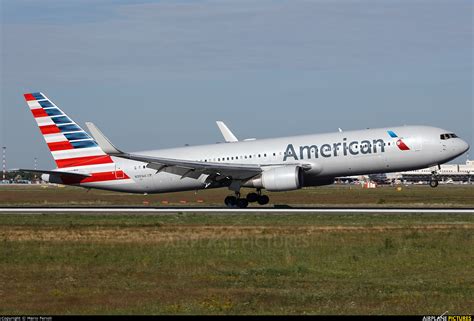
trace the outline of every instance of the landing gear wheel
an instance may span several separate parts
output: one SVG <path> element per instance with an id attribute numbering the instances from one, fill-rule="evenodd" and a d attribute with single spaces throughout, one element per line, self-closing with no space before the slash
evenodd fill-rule
<path id="1" fill-rule="evenodd" d="M 266 195 L 259 195 L 258 199 L 257 201 L 259 205 L 265 205 L 269 203 L 269 197 Z"/>
<path id="2" fill-rule="evenodd" d="M 434 180 L 436 179 L 432 180 L 431 179 L 430 183 L 429 183 L 432 188 L 436 188 L 439 184 L 438 180 Z"/>
<path id="3" fill-rule="evenodd" d="M 225 205 L 229 207 L 235 206 L 237 202 L 237 198 L 234 196 L 227 196 L 224 201 Z"/>
<path id="4" fill-rule="evenodd" d="M 249 203 L 256 202 L 258 201 L 259 195 L 256 193 L 249 193 L 246 197 L 246 198 Z"/>
<path id="5" fill-rule="evenodd" d="M 240 199 L 237 199 L 236 203 L 237 207 L 242 208 L 246 208 L 248 206 L 249 202 L 248 203 L 247 199 L 243 198 L 238 198 Z"/>

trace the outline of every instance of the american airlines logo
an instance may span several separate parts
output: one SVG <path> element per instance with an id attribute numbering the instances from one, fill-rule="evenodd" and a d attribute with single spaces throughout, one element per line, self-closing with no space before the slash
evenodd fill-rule
<path id="1" fill-rule="evenodd" d="M 328 144 L 324 144 L 320 146 L 316 145 L 309 145 L 299 146 L 296 150 L 293 144 L 288 144 L 285 151 L 283 161 L 286 161 L 289 157 L 293 160 L 317 158 L 323 157 L 326 158 L 351 155 L 357 155 L 364 154 L 362 155 L 381 153 L 385 153 L 386 142 L 382 139 L 355 141 L 348 141 L 345 137 L 342 142 Z M 391 138 L 397 138 L 396 144 L 399 149 L 403 151 L 411 150 L 410 149 L 399 136 L 392 131 L 387 131 Z"/>
<path id="2" fill-rule="evenodd" d="M 322 157 L 327 158 L 332 157 L 352 155 L 367 154 L 381 153 L 385 152 L 385 141 L 382 139 L 376 139 L 371 141 L 367 140 L 359 141 L 350 141 L 349 143 L 345 137 L 342 142 L 328 144 L 324 144 L 320 146 L 314 145 L 309 145 L 301 146 L 297 149 L 300 153 L 297 153 L 293 144 L 288 144 L 284 155 L 283 162 L 290 158 L 294 160 L 303 159 L 319 158 Z"/>
<path id="3" fill-rule="evenodd" d="M 398 137 L 398 135 L 392 131 L 388 131 L 388 134 L 393 138 L 399 138 L 397 141 L 396 144 L 400 150 L 404 151 L 406 150 L 410 150 L 410 148 L 405 144 L 401 138 Z"/>

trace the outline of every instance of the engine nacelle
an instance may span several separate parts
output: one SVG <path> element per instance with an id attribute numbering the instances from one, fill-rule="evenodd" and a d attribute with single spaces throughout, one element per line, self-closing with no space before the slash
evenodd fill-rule
<path id="1" fill-rule="evenodd" d="M 247 181 L 243 186 L 249 187 L 260 188 L 264 188 L 269 191 L 286 191 L 300 189 L 303 185 L 303 170 L 298 166 L 283 166 L 270 169 L 263 172 L 260 177 Z"/>

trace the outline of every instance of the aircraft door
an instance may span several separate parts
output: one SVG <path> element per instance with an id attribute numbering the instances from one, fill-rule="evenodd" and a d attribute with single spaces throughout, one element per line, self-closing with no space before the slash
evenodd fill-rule
<path id="1" fill-rule="evenodd" d="M 124 173 L 120 166 L 117 164 L 115 164 L 115 178 L 119 179 L 123 179 L 124 177 Z"/>
<path id="2" fill-rule="evenodd" d="M 417 151 L 421 151 L 422 149 L 423 142 L 421 137 L 416 137 L 414 140 L 414 150 Z"/>
<path id="3" fill-rule="evenodd" d="M 406 142 L 406 143 L 410 149 L 410 150 L 415 151 L 421 151 L 422 149 L 423 142 L 421 137 L 409 137 L 405 140 Z"/>

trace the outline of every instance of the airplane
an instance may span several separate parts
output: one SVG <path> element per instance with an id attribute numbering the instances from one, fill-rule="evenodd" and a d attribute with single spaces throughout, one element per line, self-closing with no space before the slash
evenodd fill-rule
<path id="1" fill-rule="evenodd" d="M 269 197 L 262 190 L 277 192 L 296 190 L 304 187 L 330 185 L 338 177 L 413 170 L 443 164 L 465 153 L 470 148 L 466 142 L 450 131 L 428 126 L 405 126 L 329 133 L 265 139 L 254 139 L 239 141 L 223 123 L 218 123 L 226 141 L 225 143 L 136 152 L 125 152 L 119 149 L 92 123 L 86 123 L 91 136 L 69 117 L 42 92 L 24 93 L 28 105 L 58 167 L 51 170 L 22 170 L 41 174 L 43 181 L 60 184 L 132 193 L 161 193 L 227 187 L 233 194 L 226 197 L 224 203 L 230 207 L 246 208 L 250 203 L 269 204 Z M 244 186 L 255 190 L 243 197 L 240 192 Z M 435 170 L 432 174 L 432 187 L 436 187 L 438 183 Z"/>

